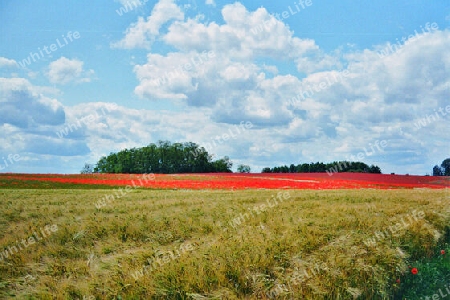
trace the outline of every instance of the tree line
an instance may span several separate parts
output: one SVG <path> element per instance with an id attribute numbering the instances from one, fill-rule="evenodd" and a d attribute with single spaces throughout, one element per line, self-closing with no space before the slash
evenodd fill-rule
<path id="1" fill-rule="evenodd" d="M 436 165 L 433 168 L 433 176 L 450 176 L 450 158 L 444 159 L 440 166 Z"/>
<path id="2" fill-rule="evenodd" d="M 335 162 L 329 163 L 315 162 L 317 163 L 305 163 L 296 165 L 292 164 L 288 167 L 287 165 L 270 168 L 270 167 L 263 168 L 262 173 L 319 173 L 326 172 L 330 174 L 340 172 L 347 172 L 374 173 L 381 174 L 381 169 L 377 166 L 373 165 L 369 166 L 362 162 L 336 161 Z"/>
<path id="3" fill-rule="evenodd" d="M 221 172 L 230 172 L 233 164 L 227 156 L 217 160 L 213 160 L 213 156 L 208 153 L 205 148 L 191 142 L 181 143 L 172 143 L 168 141 L 160 141 L 156 144 L 152 143 L 147 146 L 139 148 L 124 149 L 116 153 L 111 153 L 107 156 L 101 157 L 95 166 L 86 165 L 81 173 L 87 173 L 91 172 L 98 173 L 127 173 L 132 174 L 155 173 L 171 174 L 176 173 L 198 173 Z"/>

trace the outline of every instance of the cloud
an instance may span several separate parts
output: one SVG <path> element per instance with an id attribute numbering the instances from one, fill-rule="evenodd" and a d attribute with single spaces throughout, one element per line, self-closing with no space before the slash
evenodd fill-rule
<path id="1" fill-rule="evenodd" d="M 279 128 L 288 134 L 279 140 L 294 140 L 289 135 L 297 130 L 303 139 L 334 138 L 344 133 L 352 135 L 353 124 L 367 128 L 379 123 L 408 122 L 420 111 L 416 105 L 426 99 L 435 99 L 435 104 L 442 106 L 448 82 L 445 67 L 448 56 L 444 50 L 448 41 L 448 31 L 439 31 L 405 43 L 402 52 L 381 58 L 375 49 L 345 54 L 339 51 L 324 53 L 312 40 L 296 37 L 286 24 L 276 19 L 263 8 L 250 12 L 239 2 L 222 7 L 223 25 L 214 22 L 204 23 L 199 19 L 176 20 L 169 25 L 168 32 L 161 37 L 165 43 L 179 50 L 164 55 L 149 53 L 146 63 L 133 67 L 139 82 L 135 89 L 137 95 L 151 100 L 164 99 L 172 100 L 181 99 L 189 106 L 210 108 L 212 121 L 232 124 L 244 118 L 261 125 Z M 267 58 L 274 64 L 288 60 L 295 62 L 299 74 L 279 74 L 278 69 L 260 62 Z M 187 71 L 182 68 L 192 58 L 207 52 L 214 52 L 214 58 L 204 62 L 200 67 Z M 309 89 L 313 89 L 313 93 L 304 100 L 299 95 Z M 349 76 L 342 79 L 342 71 L 347 71 Z M 299 100 L 294 106 L 291 100 L 294 96 Z M 408 112 L 401 113 L 404 106 Z M 308 133 L 304 132 L 304 128 L 308 128 Z"/>
<path id="2" fill-rule="evenodd" d="M 206 5 L 210 5 L 215 6 L 216 5 L 214 0 L 206 0 L 205 3 Z"/>
<path id="3" fill-rule="evenodd" d="M 261 57 L 277 60 L 289 58 L 296 59 L 308 53 L 316 53 L 316 59 L 321 60 L 321 53 L 313 41 L 296 38 L 285 24 L 277 20 L 262 8 L 250 13 L 241 3 L 224 6 L 222 13 L 225 24 L 219 25 L 213 22 L 206 24 L 200 23 L 200 19 L 189 19 L 185 21 L 175 21 L 169 27 L 168 33 L 162 37 L 168 45 L 177 47 L 180 52 L 172 52 L 165 55 L 149 53 L 145 64 L 135 66 L 134 71 L 140 83 L 135 89 L 135 93 L 141 97 L 153 100 L 160 99 L 184 99 L 188 105 L 197 106 L 215 107 L 212 118 L 217 121 L 234 123 L 238 120 L 246 118 L 258 124 L 286 124 L 292 116 L 279 103 L 286 91 L 277 90 L 287 78 L 273 74 L 278 72 L 276 66 L 259 65 L 254 61 Z M 274 24 L 269 31 L 255 35 L 251 30 L 265 21 L 270 21 Z M 266 71 L 275 76 L 278 87 L 270 87 L 267 83 L 273 81 L 266 78 Z M 202 62 L 186 71 L 183 67 L 194 59 Z M 213 56 L 203 60 L 196 58 L 202 56 L 211 52 Z M 320 64 L 322 67 L 331 65 L 333 60 L 327 58 L 328 62 Z M 307 70 L 314 69 L 308 65 Z"/>
<path id="4" fill-rule="evenodd" d="M 35 93 L 40 89 L 31 85 L 26 79 L 18 78 L 0 78 L 0 103 L 2 108 L 0 111 L 0 124 L 9 124 L 21 128 L 31 128 L 35 126 L 46 125 L 57 125 L 63 123 L 65 118 L 64 110 L 61 104 L 57 100 L 48 98 L 41 94 Z"/>
<path id="5" fill-rule="evenodd" d="M 254 12 L 250 12 L 239 2 L 222 7 L 222 14 L 225 24 L 219 25 L 214 22 L 207 24 L 200 23 L 199 20 L 188 19 L 184 22 L 178 21 L 171 24 L 168 33 L 162 38 L 166 43 L 179 49 L 185 51 L 194 51 L 201 52 L 204 50 L 212 50 L 218 53 L 228 53 L 229 56 L 235 58 L 245 58 L 268 57 L 277 59 L 296 58 L 309 53 L 314 54 L 320 49 L 312 40 L 293 37 L 293 33 L 286 24 L 278 20 L 273 16 L 269 14 L 265 8 L 259 8 Z"/>
<path id="6" fill-rule="evenodd" d="M 61 57 L 61 58 L 57 60 L 50 63 L 46 74 L 51 83 L 54 83 L 63 85 L 72 82 L 80 83 L 81 82 L 90 82 L 94 74 L 93 70 L 84 71 L 83 68 L 84 62 L 76 59 L 71 60 L 65 57 Z"/>
<path id="7" fill-rule="evenodd" d="M 15 68 L 17 67 L 17 63 L 16 61 L 12 59 L 8 59 L 4 57 L 0 57 L 0 69 L 3 68 Z"/>
<path id="8" fill-rule="evenodd" d="M 157 115 L 148 110 L 137 110 L 119 106 L 109 107 L 110 108 L 100 121 L 96 121 L 95 125 L 86 127 L 88 145 L 97 160 L 103 155 L 107 155 L 112 151 L 118 151 L 126 147 L 140 147 L 159 140 L 169 140 L 173 142 L 195 142 L 203 146 L 210 146 L 210 152 L 219 156 L 223 156 L 235 151 L 246 152 L 252 134 L 251 130 L 241 130 L 239 134 L 235 133 L 235 126 L 231 124 L 223 124 L 212 122 L 209 118 L 209 110 L 205 108 L 187 108 L 179 112 L 167 111 L 159 111 Z M 106 104 L 84 103 L 68 109 L 68 114 L 72 114 L 76 109 L 78 118 L 90 112 L 97 111 Z M 215 140 L 217 136 L 230 131 L 237 135 L 228 142 Z M 239 120 L 239 122 L 248 120 Z"/>
<path id="9" fill-rule="evenodd" d="M 160 30 L 163 25 L 172 20 L 184 20 L 184 14 L 179 7 L 175 4 L 173 0 L 160 0 L 154 7 L 150 15 L 146 20 L 140 16 L 137 22 L 131 25 L 126 31 L 125 37 L 120 41 L 111 44 L 111 47 L 116 48 L 132 49 L 135 48 L 144 48 L 149 49 L 156 38 L 160 33 Z"/>
<path id="10" fill-rule="evenodd" d="M 2 134 L 0 137 L 0 153 L 19 153 L 25 159 L 16 165 L 29 163 L 37 159 L 36 155 L 51 155 L 62 156 L 83 155 L 90 152 L 83 140 L 58 140 L 53 129 L 60 125 L 64 124 L 66 116 L 64 107 L 58 100 L 50 98 L 41 93 L 49 90 L 44 87 L 34 86 L 27 80 L 22 78 L 0 78 L 0 131 Z"/>
<path id="11" fill-rule="evenodd" d="M 85 141 L 65 139 L 64 140 L 50 137 L 46 136 L 39 136 L 35 135 L 29 137 L 27 144 L 23 151 L 32 154 L 44 155 L 63 156 L 82 156 L 90 153 L 90 150 L 87 146 Z"/>
<path id="12" fill-rule="evenodd" d="M 449 56 L 444 49 L 449 46 L 449 32 L 445 31 L 426 35 L 405 45 L 402 51 L 380 59 L 377 51 L 368 49 L 343 56 L 346 62 L 341 63 L 339 53 L 321 56 L 324 61 L 317 64 L 329 70 L 315 71 L 302 78 L 294 75 L 273 74 L 264 64 L 257 63 L 254 57 L 233 56 L 232 52 L 214 51 L 215 56 L 201 66 L 201 72 L 193 70 L 174 76 L 164 84 L 155 84 L 157 79 L 188 62 L 189 58 L 202 53 L 188 47 L 179 52 L 162 55 L 149 53 L 146 64 L 135 66 L 134 70 L 140 83 L 134 91 L 140 96 L 149 99 L 182 99 L 187 106 L 207 108 L 211 121 L 224 124 L 234 124 L 247 120 L 258 126 L 267 127 L 260 134 L 274 143 L 289 144 L 301 142 L 311 150 L 303 150 L 302 154 L 285 153 L 287 161 L 290 156 L 309 161 L 316 157 L 326 160 L 342 159 L 377 139 L 395 139 L 400 129 L 404 132 L 401 145 L 392 144 L 392 151 L 405 151 L 410 143 L 414 143 L 415 153 L 426 153 L 425 145 L 411 139 L 414 129 L 412 120 L 421 116 L 421 112 L 445 107 L 449 79 L 444 70 L 449 61 Z M 198 34 L 201 39 L 192 44 L 214 46 L 214 42 L 209 43 L 209 34 Z M 346 154 L 333 150 L 340 147 L 342 142 L 351 145 Z M 444 132 L 445 123 L 436 122 L 432 125 L 440 128 L 439 132 Z M 299 94 L 311 89 L 312 93 L 304 99 Z M 428 129 L 420 133 L 422 140 L 427 140 Z M 274 53 L 273 58 L 284 55 L 284 49 L 279 49 L 280 54 Z M 258 141 L 252 136 L 249 143 L 255 145 Z M 397 131 L 386 131 L 385 127 L 396 128 Z M 438 134 L 440 140 L 449 139 L 442 134 Z M 207 27 L 195 23 L 208 32 Z M 330 145 L 325 148 L 316 144 Z M 248 16 L 243 9 L 242 16 Z M 352 137 L 366 137 L 357 140 Z M 297 99 L 292 106 L 292 98 Z M 273 149 L 269 148 L 266 152 L 270 153 Z M 290 151 L 290 145 L 284 151 Z M 240 23 L 236 20 L 229 22 Z M 346 69 L 341 68 L 345 63 Z"/>

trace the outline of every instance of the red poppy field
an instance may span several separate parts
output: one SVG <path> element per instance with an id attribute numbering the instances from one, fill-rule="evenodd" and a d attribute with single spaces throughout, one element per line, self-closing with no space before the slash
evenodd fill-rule
<path id="1" fill-rule="evenodd" d="M 44 174 L 0 174 L 0 187 L 12 187 L 16 188 L 27 187 L 35 188 L 44 187 L 70 187 L 74 185 L 99 186 L 137 186 L 155 189 L 318 189 L 361 189 L 365 188 L 384 189 L 406 189 L 421 188 L 442 189 L 450 186 L 450 177 L 394 175 L 359 173 L 336 173 L 332 175 L 325 173 L 300 173 L 294 174 L 272 173 L 239 174 L 235 173 L 216 173 L 212 174 L 149 174 L 145 175 L 135 174 L 96 174 L 80 175 Z"/>

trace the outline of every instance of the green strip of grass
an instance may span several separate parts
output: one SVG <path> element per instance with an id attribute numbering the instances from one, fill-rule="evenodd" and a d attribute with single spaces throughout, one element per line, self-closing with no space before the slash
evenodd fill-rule
<path id="1" fill-rule="evenodd" d="M 448 295 L 445 289 L 450 289 L 450 228 L 447 228 L 447 234 L 443 239 L 444 243 L 438 248 L 435 254 L 429 258 L 425 258 L 415 261 L 410 264 L 410 268 L 416 268 L 419 272 L 415 275 L 410 272 L 400 278 L 399 289 L 396 295 L 395 299 L 436 299 L 432 295 Z M 443 250 L 445 254 L 440 253 Z"/>
<path id="2" fill-rule="evenodd" d="M 116 186 L 106 185 L 93 184 L 93 185 L 82 184 L 64 183 L 47 181 L 31 180 L 26 180 L 8 179 L 0 178 L 0 189 L 112 189 L 117 188 Z"/>

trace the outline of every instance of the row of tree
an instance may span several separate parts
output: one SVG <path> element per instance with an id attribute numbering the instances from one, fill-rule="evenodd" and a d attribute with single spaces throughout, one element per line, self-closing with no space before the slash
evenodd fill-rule
<path id="1" fill-rule="evenodd" d="M 276 167 L 271 168 L 267 167 L 262 170 L 262 173 L 313 173 L 326 172 L 330 173 L 343 172 L 353 172 L 376 173 L 381 174 L 381 169 L 377 166 L 373 165 L 369 166 L 363 162 L 335 161 L 336 162 L 328 163 L 317 162 L 315 163 L 305 163 L 296 165 L 292 164 L 288 167 L 287 165 Z"/>
<path id="2" fill-rule="evenodd" d="M 433 176 L 450 176 L 450 158 L 444 159 L 440 166 L 436 165 L 433 168 Z"/>
<path id="3" fill-rule="evenodd" d="M 154 173 L 162 173 L 166 174 L 181 173 L 197 173 L 220 172 L 231 172 L 232 163 L 227 156 L 223 158 L 213 161 L 212 156 L 202 147 L 192 142 L 182 143 L 172 143 L 168 141 L 160 141 L 156 144 L 152 143 L 147 146 L 139 148 L 125 149 L 116 153 L 111 153 L 107 156 L 101 157 L 97 164 L 92 168 L 92 172 L 99 173 L 129 173 L 133 174 Z M 86 166 L 82 173 L 86 173 Z"/>

